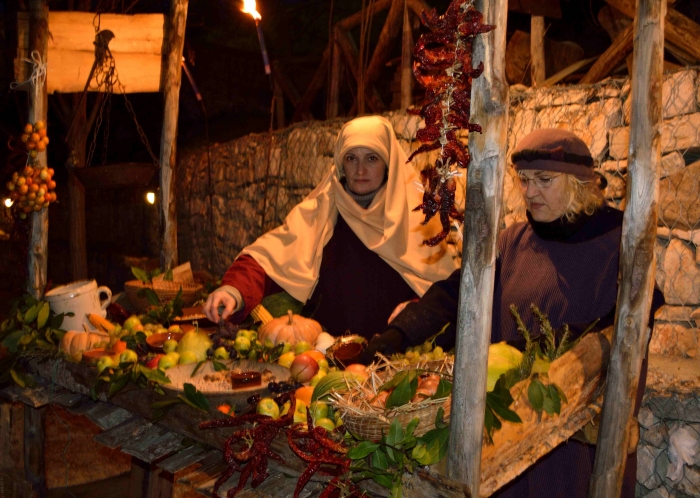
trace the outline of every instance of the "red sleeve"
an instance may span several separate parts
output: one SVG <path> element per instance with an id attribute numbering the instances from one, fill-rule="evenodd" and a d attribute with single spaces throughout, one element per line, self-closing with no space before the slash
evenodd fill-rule
<path id="1" fill-rule="evenodd" d="M 260 303 L 265 296 L 283 291 L 283 289 L 272 280 L 254 258 L 248 255 L 241 255 L 229 268 L 222 279 L 222 285 L 229 285 L 234 287 L 239 290 L 244 301 L 244 308 L 233 315 L 228 319 L 235 323 L 241 322 L 244 318 L 248 316 L 252 309 Z"/>

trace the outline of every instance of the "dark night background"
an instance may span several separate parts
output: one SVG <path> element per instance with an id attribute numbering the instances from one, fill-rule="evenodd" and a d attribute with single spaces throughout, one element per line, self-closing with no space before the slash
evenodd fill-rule
<path id="1" fill-rule="evenodd" d="M 250 16 L 241 12 L 242 0 L 190 0 L 184 54 L 203 97 L 207 113 L 206 118 L 184 74 L 180 95 L 178 151 L 205 143 L 208 122 L 209 142 L 224 142 L 250 133 L 267 131 L 270 125 L 271 88 L 264 71 L 254 22 Z M 145 187 L 85 191 L 89 275 L 118 292 L 130 273 L 123 261 L 125 256 L 157 257 L 159 252 L 155 207 L 144 203 Z M 369 0 L 258 0 L 257 7 L 262 16 L 261 23 L 271 61 L 277 61 L 302 95 L 317 68 L 328 41 L 330 26 L 360 10 Z M 13 60 L 16 54 L 16 11 L 26 10 L 22 1 L 6 0 L 0 3 L 0 115 L 0 178 L 4 185 L 13 171 L 11 154 L 4 144 L 18 135 L 26 119 L 26 93 L 11 91 L 9 85 L 13 78 Z M 50 206 L 49 255 L 48 277 L 54 284 L 69 282 L 68 221 L 65 131 L 57 122 L 49 95 L 49 165 L 56 169 L 59 203 Z M 546 38 L 557 41 L 573 41 L 583 48 L 585 58 L 599 55 L 610 46 L 610 38 L 597 19 L 598 12 L 606 3 L 602 0 L 560 0 L 562 19 L 545 18 Z M 113 99 L 106 153 L 106 164 L 131 161 L 148 162 L 149 157 L 124 106 L 123 97 L 116 95 Z M 11 235 L 10 240 L 0 240 L 0 299 L 21 294 L 24 284 L 26 223 L 8 224 L 5 216 L 5 228 Z M 163 109 L 162 94 L 128 94 L 153 150 L 158 153 Z M 88 2 L 91 12 L 163 13 L 169 10 L 170 2 L 162 0 L 104 0 Z M 392 59 L 376 85 L 384 102 L 389 106 L 400 55 L 400 37 L 393 46 Z M 511 10 L 508 19 L 508 39 L 515 30 L 530 32 L 530 15 Z M 352 78 L 342 81 L 340 114 L 344 115 L 350 109 L 356 89 Z M 673 7 L 697 21 L 700 17 L 700 1 L 678 0 Z M 325 90 L 320 90 L 310 110 L 315 119 L 325 119 Z M 129 233 L 112 228 L 109 219 L 126 212 L 132 221 Z M 50 10 L 73 10 L 81 2 L 77 0 L 48 0 Z M 386 11 L 373 19 L 371 41 L 376 42 L 386 16 Z M 449 0 L 426 0 L 439 12 L 444 12 Z M 101 164 L 104 144 L 100 138 L 92 164 Z M 290 123 L 294 110 L 288 100 L 285 104 L 286 123 Z M 88 94 L 88 110 L 96 96 Z M 359 41 L 359 27 L 351 34 Z"/>

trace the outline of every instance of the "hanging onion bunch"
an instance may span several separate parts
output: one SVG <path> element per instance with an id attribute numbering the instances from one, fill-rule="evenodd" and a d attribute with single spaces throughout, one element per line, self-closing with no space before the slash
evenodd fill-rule
<path id="1" fill-rule="evenodd" d="M 421 21 L 431 31 L 420 36 L 413 50 L 414 55 L 413 72 L 418 82 L 426 88 L 426 102 L 420 110 L 408 111 L 424 118 L 426 127 L 417 132 L 417 139 L 423 144 L 409 157 L 409 161 L 419 153 L 440 149 L 440 154 L 434 165 L 421 171 L 421 177 L 424 191 L 422 203 L 413 210 L 421 210 L 425 216 L 424 225 L 439 212 L 442 230 L 439 234 L 424 241 L 425 245 L 436 246 L 449 235 L 451 220 L 463 221 L 464 215 L 454 208 L 456 185 L 454 177 L 460 175 L 455 166 L 466 168 L 470 161 L 468 149 L 460 142 L 456 132 L 461 129 L 481 132 L 481 126 L 469 122 L 471 87 L 472 78 L 480 76 L 483 70 L 483 62 L 473 69 L 471 59 L 473 39 L 475 35 L 493 30 L 495 26 L 482 24 L 483 17 L 468 0 L 453 0 L 444 15 L 438 16 L 435 10 L 421 12 Z"/>

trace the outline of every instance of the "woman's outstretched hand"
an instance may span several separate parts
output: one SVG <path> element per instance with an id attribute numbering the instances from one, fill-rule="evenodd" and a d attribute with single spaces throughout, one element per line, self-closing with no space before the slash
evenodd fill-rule
<path id="1" fill-rule="evenodd" d="M 217 324 L 229 317 L 233 312 L 237 305 L 236 299 L 223 289 L 217 289 L 208 296 L 207 300 L 203 306 L 203 312 L 209 320 Z"/>

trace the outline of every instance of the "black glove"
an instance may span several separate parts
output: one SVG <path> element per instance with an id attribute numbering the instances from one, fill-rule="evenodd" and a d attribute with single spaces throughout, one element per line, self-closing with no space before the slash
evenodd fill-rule
<path id="1" fill-rule="evenodd" d="M 398 329 L 390 328 L 381 334 L 375 334 L 370 341 L 367 349 L 363 352 L 358 361 L 361 363 L 366 365 L 372 362 L 376 353 L 380 353 L 386 356 L 388 356 L 401 351 L 404 341 L 403 335 Z"/>

